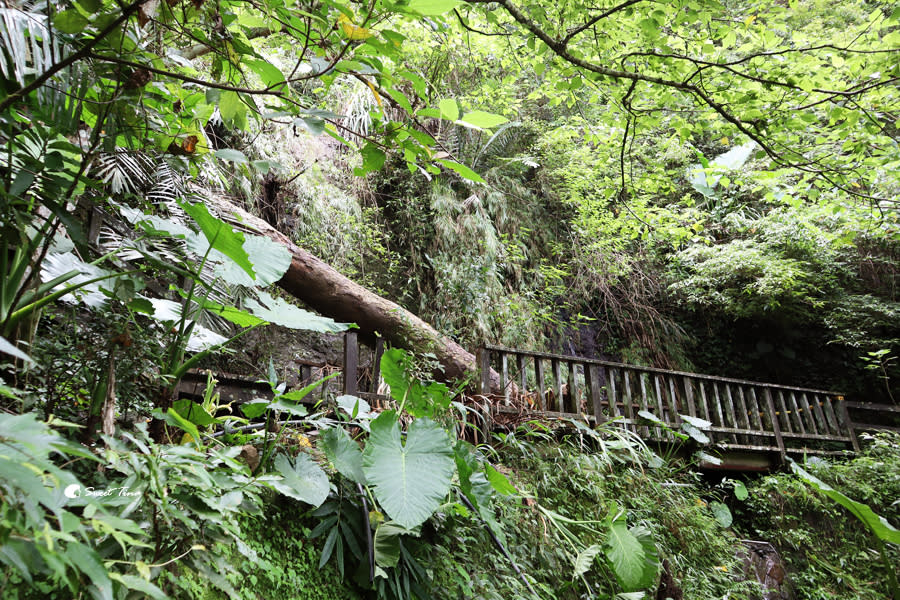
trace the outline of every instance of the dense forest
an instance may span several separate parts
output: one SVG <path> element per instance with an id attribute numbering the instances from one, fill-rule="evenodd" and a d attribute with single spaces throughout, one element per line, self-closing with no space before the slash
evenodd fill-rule
<path id="1" fill-rule="evenodd" d="M 0 599 L 134 598 L 647 599 L 900 598 L 900 395 L 900 9 L 885 1 L 549 0 L 5 0 L 0 12 Z M 845 448 L 816 430 L 809 451 L 773 456 L 768 474 L 721 470 L 724 450 L 692 408 L 679 428 L 648 412 L 568 415 L 539 414 L 525 388 L 545 383 L 518 364 L 519 387 L 476 357 L 485 345 L 827 391 L 839 402 L 876 403 L 885 417 Z M 335 389 L 351 359 L 341 344 L 347 332 L 379 350 L 359 357 L 373 394 Z M 226 397 L 217 377 L 248 381 L 251 398 Z M 487 417 L 512 395 L 518 402 L 503 421 Z M 194 396 L 182 393 L 190 377 L 201 382 Z M 667 443 L 640 435 L 656 427 Z"/>

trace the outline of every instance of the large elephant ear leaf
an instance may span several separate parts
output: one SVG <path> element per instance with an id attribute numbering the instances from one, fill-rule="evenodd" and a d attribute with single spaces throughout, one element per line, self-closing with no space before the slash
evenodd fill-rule
<path id="1" fill-rule="evenodd" d="M 230 258 L 247 273 L 252 280 L 256 281 L 256 275 L 247 253 L 243 246 L 245 239 L 242 233 L 236 231 L 229 225 L 211 214 L 203 203 L 192 204 L 185 202 L 182 207 L 199 225 L 210 246 Z"/>
<path id="2" fill-rule="evenodd" d="M 371 432 L 363 457 L 363 471 L 374 492 L 375 497 L 393 521 L 408 529 L 413 529 L 429 518 L 440 505 L 449 491 L 454 467 L 453 449 L 447 433 L 436 423 L 428 419 L 420 419 L 412 423 L 403 443 L 396 413 L 388 410 L 371 422 Z"/>
<path id="3" fill-rule="evenodd" d="M 657 551 L 650 532 L 642 527 L 634 527 L 629 529 L 624 518 L 620 518 L 611 522 L 604 550 L 610 565 L 624 591 L 630 592 L 648 588 L 654 584 L 658 569 Z"/>
<path id="4" fill-rule="evenodd" d="M 329 481 L 326 474 L 310 456 L 301 453 L 292 461 L 286 456 L 282 454 L 277 457 L 274 464 L 276 472 L 283 476 L 281 480 L 272 481 L 272 487 L 283 494 L 316 507 L 320 506 L 327 498 L 330 487 Z"/>

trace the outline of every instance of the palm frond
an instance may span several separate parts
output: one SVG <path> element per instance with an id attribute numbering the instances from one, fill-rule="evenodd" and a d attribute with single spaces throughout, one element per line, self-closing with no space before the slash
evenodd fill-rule
<path id="1" fill-rule="evenodd" d="M 26 78 L 45 71 L 58 62 L 62 55 L 62 44 L 52 35 L 48 26 L 48 19 L 46 15 L 17 8 L 0 8 L 0 41 L 2 41 L 3 54 L 0 63 L 0 72 L 5 78 L 16 81 L 20 86 L 26 86 Z"/>
<path id="2" fill-rule="evenodd" d="M 101 154 L 97 157 L 95 174 L 104 184 L 108 185 L 114 194 L 135 193 L 146 188 L 153 180 L 154 166 L 150 158 L 147 154 L 117 148 L 114 152 Z"/>

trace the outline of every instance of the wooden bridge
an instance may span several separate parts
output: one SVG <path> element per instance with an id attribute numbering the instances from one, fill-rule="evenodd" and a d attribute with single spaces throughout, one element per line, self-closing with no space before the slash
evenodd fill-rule
<path id="1" fill-rule="evenodd" d="M 847 401 L 841 392 L 796 387 L 631 365 L 585 358 L 486 346 L 478 350 L 479 392 L 495 399 L 495 410 L 500 413 L 525 411 L 538 415 L 588 420 L 593 423 L 614 421 L 650 442 L 673 443 L 684 421 L 699 418 L 710 424 L 702 429 L 713 448 L 726 454 L 726 466 L 742 468 L 766 468 L 792 454 L 842 455 L 860 450 L 857 433 L 862 430 L 900 430 L 886 423 L 900 415 L 900 407 Z M 500 375 L 502 394 L 491 394 L 491 369 Z"/>
<path id="2" fill-rule="evenodd" d="M 653 368 L 579 357 L 511 349 L 487 345 L 476 351 L 480 377 L 476 383 L 478 394 L 490 400 L 487 415 L 496 421 L 535 418 L 579 419 L 594 423 L 614 422 L 652 443 L 673 444 L 685 421 L 698 418 L 710 423 L 702 431 L 710 440 L 708 451 L 718 450 L 725 460 L 724 468 L 769 469 L 791 455 L 843 455 L 859 451 L 858 432 L 868 430 L 900 430 L 900 406 L 847 401 L 842 393 Z M 342 371 L 342 378 L 333 379 L 307 399 L 312 402 L 335 393 L 356 395 L 373 402 L 390 400 L 378 394 L 379 363 L 385 346 L 380 338 L 369 349 L 360 344 L 356 332 L 344 333 L 343 365 L 302 364 L 289 387 L 305 385 L 335 371 Z M 240 402 L 270 394 L 267 385 L 220 373 L 218 388 L 223 398 Z M 190 396 L 202 395 L 206 374 L 189 374 L 178 388 L 180 393 Z M 491 380 L 492 371 L 499 375 L 500 391 Z"/>

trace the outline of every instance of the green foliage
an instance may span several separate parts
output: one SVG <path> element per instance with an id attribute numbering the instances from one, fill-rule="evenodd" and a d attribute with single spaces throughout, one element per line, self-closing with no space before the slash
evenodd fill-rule
<path id="1" fill-rule="evenodd" d="M 896 545 L 886 544 L 888 564 L 882 560 L 877 541 L 846 509 L 793 474 L 768 475 L 748 486 L 750 494 L 744 505 L 733 506 L 742 535 L 773 542 L 785 560 L 796 597 L 802 600 L 818 600 L 843 595 L 867 600 L 885 597 L 890 568 L 896 568 L 899 558 Z M 896 500 L 900 491 L 898 472 L 897 435 L 879 434 L 869 440 L 869 445 L 860 456 L 847 462 L 808 461 L 803 469 L 840 494 L 853 498 L 856 503 L 865 505 L 892 524 L 900 522 Z"/>

